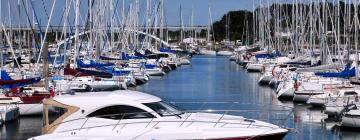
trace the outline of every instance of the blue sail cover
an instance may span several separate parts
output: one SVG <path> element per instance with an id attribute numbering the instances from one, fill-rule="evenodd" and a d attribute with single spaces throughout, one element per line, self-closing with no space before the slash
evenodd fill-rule
<path id="1" fill-rule="evenodd" d="M 123 52 L 122 53 L 122 58 L 123 60 L 136 59 L 143 59 L 144 57 L 135 56 L 131 56 Z"/>
<path id="2" fill-rule="evenodd" d="M 112 66 L 115 64 L 113 63 L 99 63 L 93 60 L 90 60 L 90 64 L 85 64 L 82 60 L 78 59 L 77 60 L 77 66 L 80 68 L 95 68 L 99 67 Z"/>
<path id="3" fill-rule="evenodd" d="M 177 53 L 175 52 L 177 51 L 173 50 L 166 48 L 160 48 L 159 51 L 162 52 Z"/>
<path id="4" fill-rule="evenodd" d="M 56 63 L 55 61 L 55 57 L 57 56 L 51 56 L 50 52 L 49 54 L 48 52 L 48 59 L 51 64 L 60 64 L 64 63 L 64 55 L 60 55 L 62 56 L 56 58 Z"/>
<path id="5" fill-rule="evenodd" d="M 10 77 L 5 70 L 1 70 L 1 74 L 0 87 L 1 88 L 5 89 L 6 88 L 8 89 L 21 87 L 32 84 L 39 82 L 42 79 L 39 77 L 37 77 L 25 79 L 15 80 Z"/>
<path id="6" fill-rule="evenodd" d="M 280 52 L 275 52 L 277 53 L 265 54 L 256 54 L 255 57 L 258 58 L 271 58 L 269 59 L 274 58 L 281 56 Z"/>
<path id="7" fill-rule="evenodd" d="M 122 76 L 130 74 L 130 71 L 120 70 L 117 71 L 116 69 L 113 73 L 115 76 Z"/>
<path id="8" fill-rule="evenodd" d="M 157 67 L 156 65 L 150 64 L 144 64 L 145 68 L 148 69 L 153 69 Z"/>
<path id="9" fill-rule="evenodd" d="M 337 77 L 346 78 L 355 76 L 356 73 L 355 68 L 356 67 L 354 67 L 350 69 L 350 67 L 348 64 L 343 71 L 339 72 L 335 73 L 337 72 L 323 72 L 315 73 L 315 75 L 326 77 Z"/>
<path id="10" fill-rule="evenodd" d="M 120 76 L 127 75 L 131 72 L 130 71 L 120 70 L 115 70 L 113 66 L 108 66 L 110 67 L 103 67 L 97 68 L 108 73 L 110 73 L 114 75 L 115 76 Z"/>
<path id="11" fill-rule="evenodd" d="M 7 73 L 5 70 L 1 70 L 1 80 L 13 80 Z"/>
<path id="12" fill-rule="evenodd" d="M 100 59 L 103 60 L 123 60 L 119 58 L 105 57 L 107 56 L 100 56 Z"/>

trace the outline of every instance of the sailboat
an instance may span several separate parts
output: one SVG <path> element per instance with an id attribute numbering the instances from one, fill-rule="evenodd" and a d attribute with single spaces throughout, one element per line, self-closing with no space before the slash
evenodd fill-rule
<path id="1" fill-rule="evenodd" d="M 207 33 L 207 43 L 205 47 L 204 48 L 200 48 L 199 51 L 200 54 L 203 55 L 216 56 L 216 50 L 215 52 L 212 48 L 215 44 L 211 43 L 213 42 L 212 39 L 213 39 L 212 37 L 214 34 L 214 32 L 212 24 L 213 23 L 212 21 L 212 17 L 211 6 L 209 5 L 208 9 L 209 17 Z M 212 34 L 210 34 L 210 31 L 212 31 Z"/>

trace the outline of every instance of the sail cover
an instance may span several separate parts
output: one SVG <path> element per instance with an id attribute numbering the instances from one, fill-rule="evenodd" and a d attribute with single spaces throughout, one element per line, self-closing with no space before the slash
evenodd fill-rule
<path id="1" fill-rule="evenodd" d="M 6 89 L 21 87 L 32 84 L 39 82 L 41 79 L 40 77 L 36 77 L 32 78 L 24 79 L 15 80 L 11 78 L 5 70 L 1 70 L 1 74 L 0 85 L 1 88 L 8 88 Z"/>
<path id="2" fill-rule="evenodd" d="M 340 72 L 323 72 L 315 73 L 315 75 L 326 77 L 336 77 L 347 78 L 355 76 L 355 67 L 354 67 L 350 69 L 350 65 L 346 65 L 344 70 Z"/>

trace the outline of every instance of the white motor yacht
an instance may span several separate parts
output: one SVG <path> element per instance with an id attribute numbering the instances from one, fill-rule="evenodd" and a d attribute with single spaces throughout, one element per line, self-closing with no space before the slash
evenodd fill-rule
<path id="1" fill-rule="evenodd" d="M 115 91 L 111 92 L 93 93 L 63 96 L 50 99 L 44 101 L 44 118 L 43 135 L 36 137 L 30 138 L 30 140 L 38 140 L 49 139 L 53 140 L 60 139 L 238 139 L 242 140 L 249 139 L 282 139 L 288 132 L 288 130 L 272 124 L 239 116 L 212 113 L 190 112 L 180 111 L 172 105 L 164 102 L 159 98 L 151 95 L 135 91 Z M 55 108 L 55 113 L 47 110 L 51 108 Z"/>

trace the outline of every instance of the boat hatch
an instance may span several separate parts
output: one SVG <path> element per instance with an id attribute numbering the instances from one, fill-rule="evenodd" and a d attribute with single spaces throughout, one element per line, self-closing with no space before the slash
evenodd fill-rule
<path id="1" fill-rule="evenodd" d="M 67 105 L 60 103 L 55 100 L 51 99 L 45 99 L 43 103 L 44 106 L 43 111 L 43 127 L 42 131 L 44 135 L 45 134 L 51 133 L 57 128 L 59 124 L 61 124 L 63 120 L 72 114 L 79 110 L 79 108 L 74 106 Z"/>
<path id="2" fill-rule="evenodd" d="M 143 104 L 148 107 L 155 111 L 157 113 L 161 116 L 178 116 L 184 113 L 178 109 L 176 109 L 178 108 L 172 105 L 161 101 L 161 102 L 144 103 Z"/>
<path id="3" fill-rule="evenodd" d="M 357 92 L 353 91 L 348 91 L 344 92 L 344 95 L 357 95 Z"/>
<path id="4" fill-rule="evenodd" d="M 154 118 L 156 117 L 152 114 L 136 107 L 124 105 L 111 105 L 113 106 L 109 106 L 101 108 L 87 115 L 87 117 L 91 117 L 104 118 L 117 120 L 126 119 L 137 119 L 150 118 Z"/>

